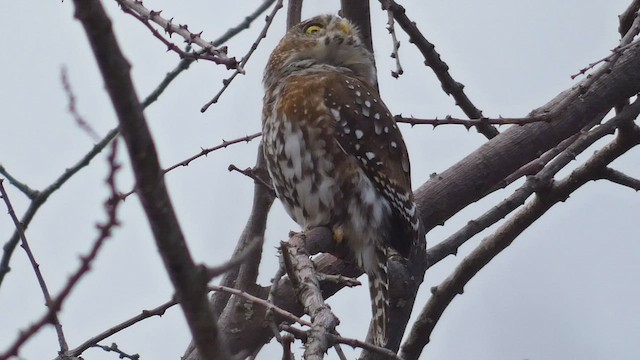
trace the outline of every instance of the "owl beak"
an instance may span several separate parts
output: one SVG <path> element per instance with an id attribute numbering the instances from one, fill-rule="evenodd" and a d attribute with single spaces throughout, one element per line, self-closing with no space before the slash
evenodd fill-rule
<path id="1" fill-rule="evenodd" d="M 351 35 L 352 33 L 352 28 L 350 24 L 346 21 L 342 20 L 344 21 L 341 21 L 339 26 L 343 33 L 344 33 L 347 35 Z"/>

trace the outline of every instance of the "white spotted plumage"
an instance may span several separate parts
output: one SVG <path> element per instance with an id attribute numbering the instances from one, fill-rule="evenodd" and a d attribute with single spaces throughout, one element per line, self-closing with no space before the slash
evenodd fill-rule
<path id="1" fill-rule="evenodd" d="M 264 77 L 265 93 L 263 112 L 263 140 L 265 160 L 277 194 L 290 216 L 305 229 L 320 226 L 332 228 L 336 240 L 344 239 L 352 250 L 358 263 L 368 275 L 372 307 L 372 339 L 375 344 L 385 347 L 389 338 L 389 302 L 387 270 L 387 245 L 406 257 L 419 232 L 419 222 L 411 190 L 409 159 L 402 136 L 388 110 L 380 98 L 375 86 L 375 68 L 372 55 L 363 45 L 357 30 L 347 21 L 339 17 L 326 15 L 304 21 L 291 29 L 271 55 Z"/>

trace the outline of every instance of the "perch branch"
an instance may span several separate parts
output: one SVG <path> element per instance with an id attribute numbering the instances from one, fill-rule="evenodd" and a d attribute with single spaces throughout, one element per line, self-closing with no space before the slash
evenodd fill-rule
<path id="1" fill-rule="evenodd" d="M 321 360 L 328 348 L 332 345 L 327 335 L 335 332 L 335 328 L 339 324 L 339 320 L 332 312 L 325 302 L 320 289 L 320 285 L 315 273 L 315 268 L 305 248 L 304 234 L 296 234 L 287 242 L 281 242 L 281 251 L 287 273 L 300 303 L 303 304 L 306 313 L 310 316 L 313 323 L 311 330 L 309 331 L 304 353 L 305 360 Z"/>

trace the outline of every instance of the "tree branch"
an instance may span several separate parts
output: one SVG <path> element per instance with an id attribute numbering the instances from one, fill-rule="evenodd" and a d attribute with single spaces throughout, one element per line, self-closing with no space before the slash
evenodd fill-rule
<path id="1" fill-rule="evenodd" d="M 22 225 L 19 221 L 16 215 L 7 193 L 3 185 L 4 179 L 0 179 L 0 197 L 3 199 L 8 211 L 9 215 L 13 222 L 22 242 L 22 247 L 25 251 L 36 276 L 38 282 L 44 297 L 46 306 L 50 308 L 53 303 L 48 287 L 40 269 L 40 266 L 37 262 L 28 242 Z M 61 352 L 67 351 L 68 347 L 61 324 L 56 312 L 53 312 L 51 316 L 51 321 L 55 328 Z"/>
<path id="2" fill-rule="evenodd" d="M 403 7 L 392 0 L 379 0 L 384 10 L 391 11 L 395 19 L 402 28 L 410 37 L 409 41 L 415 45 L 423 55 L 425 59 L 425 65 L 431 68 L 441 83 L 443 91 L 455 99 L 456 103 L 470 119 L 483 119 L 482 111 L 475 106 L 463 91 L 464 85 L 454 80 L 450 74 L 448 65 L 442 60 L 440 56 L 435 50 L 435 46 L 427 40 L 417 27 L 416 23 L 410 20 L 407 16 Z M 479 132 L 489 139 L 490 139 L 500 134 L 495 128 L 487 124 L 479 124 L 475 126 Z"/>
<path id="3" fill-rule="evenodd" d="M 76 11 L 75 15 L 81 22 L 86 32 L 119 121 L 121 134 L 127 145 L 141 201 L 166 269 L 176 291 L 177 299 L 181 305 L 190 329 L 203 358 L 208 360 L 229 358 L 226 347 L 221 341 L 216 324 L 216 317 L 209 307 L 207 300 L 206 272 L 194 264 L 186 245 L 185 241 L 166 189 L 154 145 L 129 74 L 130 67 L 121 52 L 111 28 L 111 24 L 99 0 L 74 0 Z"/>
<path id="4" fill-rule="evenodd" d="M 628 135 L 622 132 L 617 138 L 594 155 L 584 164 L 572 172 L 570 176 L 551 185 L 548 189 L 541 193 L 529 204 L 520 210 L 510 219 L 496 230 L 494 234 L 483 240 L 456 268 L 452 274 L 439 285 L 432 289 L 432 296 L 422 310 L 412 328 L 401 350 L 400 356 L 407 360 L 417 359 L 429 340 L 431 333 L 442 314 L 456 295 L 462 294 L 464 285 L 497 255 L 514 241 L 513 240 L 556 203 L 564 201 L 576 190 L 587 182 L 596 179 L 598 171 L 636 145 L 640 144 L 640 129 L 635 125 Z"/>
<path id="5" fill-rule="evenodd" d="M 306 312 L 311 318 L 313 324 L 309 331 L 304 353 L 305 360 L 321 360 L 324 354 L 331 345 L 330 341 L 327 334 L 335 333 L 336 327 L 340 321 L 325 303 L 320 290 L 319 282 L 315 275 L 315 269 L 305 248 L 305 244 L 304 235 L 296 234 L 290 238 L 288 242 L 281 242 L 281 251 L 287 273 L 300 303 L 304 306 Z"/>

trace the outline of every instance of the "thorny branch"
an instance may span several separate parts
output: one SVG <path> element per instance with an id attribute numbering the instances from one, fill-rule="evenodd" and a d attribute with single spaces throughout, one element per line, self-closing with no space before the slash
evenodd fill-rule
<path id="1" fill-rule="evenodd" d="M 110 238 L 114 228 L 120 224 L 117 218 L 118 203 L 117 198 L 118 191 L 116 187 L 115 178 L 120 166 L 116 161 L 117 151 L 117 144 L 115 141 L 112 146 L 111 153 L 108 158 L 109 170 L 109 174 L 106 181 L 110 191 L 110 197 L 105 201 L 104 206 L 107 217 L 106 222 L 97 226 L 99 234 L 88 254 L 84 256 L 80 257 L 81 263 L 79 268 L 72 274 L 59 294 L 49 303 L 47 311 L 41 318 L 26 329 L 20 332 L 17 338 L 4 353 L 0 353 L 0 360 L 7 360 L 13 356 L 17 356 L 20 347 L 44 326 L 52 322 L 53 318 L 61 308 L 63 303 L 82 277 L 89 271 L 92 263 L 96 257 L 106 240 Z"/>
<path id="2" fill-rule="evenodd" d="M 81 22 L 91 45 L 94 55 L 119 122 L 121 134 L 126 143 L 133 171 L 139 190 L 138 194 L 167 273 L 171 281 L 195 342 L 205 360 L 225 359 L 229 357 L 226 346 L 219 335 L 216 317 L 208 304 L 206 290 L 206 273 L 193 262 L 165 185 L 155 146 L 130 75 L 130 67 L 121 50 L 110 25 L 110 21 L 99 0 L 74 0 L 76 18 Z"/>
<path id="3" fill-rule="evenodd" d="M 112 327 L 93 337 L 87 340 L 77 347 L 62 354 L 55 359 L 58 360 L 66 360 L 65 357 L 78 357 L 86 350 L 101 341 L 119 332 L 136 324 L 141 321 L 154 316 L 158 316 L 160 317 L 164 314 L 166 310 L 175 305 L 177 305 L 177 301 L 173 299 L 163 304 L 162 304 L 155 308 L 150 310 L 143 310 L 140 314 Z"/>
<path id="4" fill-rule="evenodd" d="M 46 306 L 50 308 L 52 305 L 52 299 L 47 285 L 40 269 L 40 266 L 37 262 L 28 242 L 22 225 L 18 219 L 3 184 L 4 179 L 0 179 L 0 194 L 7 208 L 9 214 L 20 237 L 22 243 L 21 246 L 25 251 L 36 276 L 38 282 L 44 297 Z M 51 321 L 55 328 L 61 352 L 68 350 L 68 346 L 63 332 L 62 327 L 56 312 L 51 314 Z"/>
<path id="5" fill-rule="evenodd" d="M 417 359 L 425 345 L 429 342 L 430 334 L 444 311 L 456 295 L 461 294 L 466 283 L 503 250 L 513 242 L 513 240 L 556 203 L 564 201 L 576 190 L 587 182 L 597 179 L 598 171 L 636 145 L 640 144 L 640 128 L 632 124 L 627 130 L 621 130 L 616 139 L 593 156 L 564 179 L 554 182 L 539 193 L 534 200 L 519 211 L 487 238 L 458 265 L 452 274 L 439 285 L 432 289 L 432 295 L 422 310 L 412 328 L 407 339 L 403 345 L 400 356 L 407 360 Z"/>
<path id="6" fill-rule="evenodd" d="M 415 45 L 423 55 L 425 59 L 425 65 L 431 68 L 441 83 L 443 91 L 455 99 L 456 103 L 470 119 L 483 119 L 482 111 L 475 106 L 463 91 L 464 85 L 454 80 L 450 74 L 448 65 L 442 60 L 440 56 L 435 50 L 435 46 L 425 38 L 418 28 L 415 22 L 411 21 L 407 16 L 403 7 L 392 0 L 380 0 L 383 9 L 392 12 L 396 21 L 409 36 L 409 41 Z M 479 132 L 489 139 L 498 135 L 498 131 L 493 127 L 487 124 L 480 124 L 475 126 Z"/>
<path id="7" fill-rule="evenodd" d="M 581 153 L 591 145 L 605 136 L 612 133 L 617 128 L 636 118 L 640 112 L 640 101 L 636 100 L 633 104 L 629 105 L 619 114 L 605 123 L 581 135 L 570 145 L 534 176 L 530 177 L 522 186 L 514 191 L 512 195 L 505 199 L 481 216 L 471 221 L 449 237 L 428 250 L 428 262 L 431 267 L 447 256 L 456 254 L 458 248 L 473 236 L 504 218 L 522 205 L 535 192 L 545 188 L 551 184 L 554 176 L 568 164 L 575 159 L 576 155 Z"/>
<path id="8" fill-rule="evenodd" d="M 265 24 L 257 39 L 252 45 L 249 50 L 242 58 L 239 64 L 239 69 L 242 69 L 250 58 L 251 56 L 258 47 L 261 41 L 266 37 L 268 29 L 271 25 L 276 14 L 283 6 L 283 0 L 277 0 L 271 13 L 267 16 L 265 20 Z M 237 70 L 228 78 L 223 80 L 223 86 L 215 96 L 201 108 L 201 112 L 205 112 L 210 106 L 218 101 L 220 97 L 239 73 L 244 73 L 244 71 Z"/>
<path id="9" fill-rule="evenodd" d="M 90 125 L 78 112 L 76 106 L 76 98 L 72 90 L 70 82 L 68 78 L 68 73 L 67 68 L 63 66 L 61 70 L 61 81 L 69 102 L 68 107 L 68 111 L 73 117 L 77 125 L 87 134 L 95 141 L 99 141 L 101 138 L 97 133 Z"/>
<path id="10" fill-rule="evenodd" d="M 206 156 L 210 153 L 227 147 L 236 144 L 240 143 L 245 142 L 247 143 L 256 138 L 261 136 L 261 132 L 260 132 L 231 140 L 227 141 L 223 140 L 221 144 L 215 146 L 210 148 L 201 148 L 200 152 L 167 168 L 163 169 L 163 174 L 165 174 L 180 167 L 184 167 L 188 166 L 191 162 L 201 157 Z M 129 196 L 136 192 L 136 187 L 128 192 L 120 195 L 120 198 L 123 200 Z"/>
<path id="11" fill-rule="evenodd" d="M 401 65 L 399 57 L 399 52 L 400 43 L 397 39 L 395 28 L 395 23 L 394 18 L 392 12 L 387 10 L 388 18 L 387 29 L 391 36 L 393 45 L 392 52 L 390 56 L 395 60 L 396 69 L 391 71 L 392 77 L 397 78 L 404 72 Z"/>
<path id="12" fill-rule="evenodd" d="M 536 122 L 551 121 L 551 116 L 547 114 L 546 115 L 534 116 L 519 118 L 488 118 L 466 119 L 455 118 L 448 115 L 441 119 L 436 118 L 434 119 L 422 119 L 411 117 L 404 117 L 401 115 L 395 115 L 394 120 L 399 123 L 407 123 L 413 126 L 418 125 L 431 125 L 435 127 L 441 125 L 462 125 L 468 128 L 474 126 L 491 125 L 489 124 L 498 125 L 523 125 Z"/>
<path id="13" fill-rule="evenodd" d="M 211 43 L 206 41 L 201 37 L 202 33 L 194 33 L 190 32 L 187 25 L 176 25 L 172 23 L 173 18 L 168 20 L 161 16 L 162 11 L 156 11 L 150 10 L 143 6 L 143 2 L 138 0 L 116 0 L 124 12 L 131 15 L 145 25 L 152 33 L 157 38 L 167 46 L 168 50 L 178 53 L 181 58 L 187 58 L 209 60 L 219 64 L 224 64 L 229 69 L 236 69 L 237 72 L 244 72 L 241 65 L 237 62 L 235 58 L 228 58 L 226 52 L 226 47 L 218 48 Z M 198 45 L 203 51 L 198 52 L 196 51 L 186 52 L 160 34 L 157 29 L 152 26 L 149 21 L 153 22 L 162 27 L 169 37 L 175 33 L 182 37 L 186 43 Z"/>

